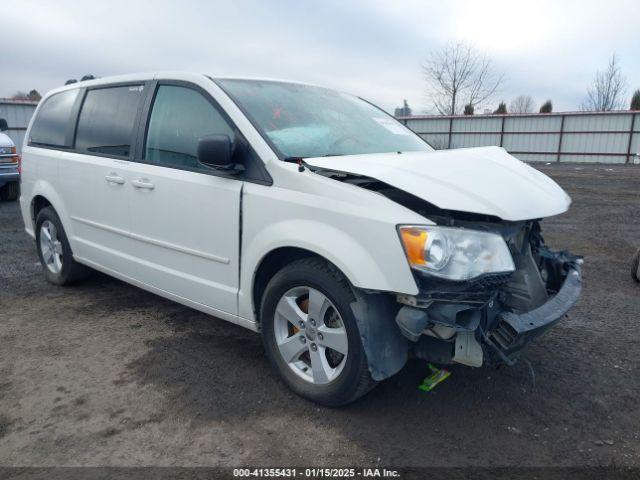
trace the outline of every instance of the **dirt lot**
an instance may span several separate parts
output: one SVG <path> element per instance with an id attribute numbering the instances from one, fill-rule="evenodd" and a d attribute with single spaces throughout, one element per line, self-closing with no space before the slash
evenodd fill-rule
<path id="1" fill-rule="evenodd" d="M 0 465 L 319 465 L 468 466 L 523 466 L 640 465 L 640 334 L 640 286 L 630 280 L 630 257 L 640 244 L 640 167 L 552 165 L 538 167 L 550 174 L 574 197 L 571 213 L 543 222 L 548 244 L 585 255 L 585 290 L 571 317 L 529 348 L 526 357 L 535 373 L 535 383 L 526 362 L 503 369 L 451 367 L 452 376 L 433 393 L 421 393 L 416 386 L 426 374 L 425 364 L 415 361 L 357 403 L 339 410 L 323 409 L 291 395 L 268 366 L 259 336 L 99 274 L 80 286 L 61 288 L 44 283 L 33 242 L 24 232 L 17 203 L 0 203 Z"/>

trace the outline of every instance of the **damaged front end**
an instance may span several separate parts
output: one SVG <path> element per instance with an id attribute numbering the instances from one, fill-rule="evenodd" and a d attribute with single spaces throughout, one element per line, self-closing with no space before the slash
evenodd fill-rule
<path id="1" fill-rule="evenodd" d="M 353 306 L 373 378 L 379 381 L 399 371 L 410 355 L 439 364 L 457 363 L 478 367 L 483 365 L 514 364 L 523 348 L 558 322 L 578 300 L 582 286 L 582 258 L 563 251 L 553 251 L 545 245 L 538 220 L 505 220 L 493 215 L 443 209 L 405 190 L 368 176 L 326 169 L 314 170 L 319 174 L 375 192 L 421 215 L 436 225 L 415 228 L 418 232 L 429 229 L 471 234 L 483 232 L 497 243 L 485 245 L 484 252 L 494 253 L 502 249 L 503 258 L 509 257 L 509 268 L 472 275 L 467 278 L 443 278 L 415 266 L 410 257 L 421 250 L 419 245 L 414 249 L 405 243 L 404 248 L 419 290 L 418 295 L 396 295 L 393 299 L 380 292 L 359 292 Z M 398 328 L 392 326 L 393 317 Z"/>
<path id="2" fill-rule="evenodd" d="M 582 259 L 565 252 L 552 251 L 544 243 L 538 222 L 456 222 L 460 228 L 477 229 L 498 233 L 504 238 L 514 262 L 515 270 L 509 273 L 488 273 L 467 281 L 442 280 L 420 272 L 414 272 L 420 293 L 415 296 L 397 295 L 397 301 L 403 305 L 396 314 L 396 322 L 402 333 L 410 342 L 410 352 L 416 357 L 443 364 L 454 362 L 477 367 L 486 364 L 515 363 L 523 347 L 558 322 L 576 302 L 581 290 L 581 271 Z"/>

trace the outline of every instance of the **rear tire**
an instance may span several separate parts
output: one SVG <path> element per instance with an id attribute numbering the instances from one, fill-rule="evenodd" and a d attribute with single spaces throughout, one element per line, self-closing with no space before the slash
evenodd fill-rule
<path id="1" fill-rule="evenodd" d="M 18 199 L 20 194 L 20 184 L 17 182 L 12 182 L 5 185 L 0 192 L 0 196 L 3 200 L 14 201 Z"/>
<path id="2" fill-rule="evenodd" d="M 36 245 L 40 261 L 47 281 L 56 285 L 62 286 L 70 284 L 86 277 L 90 271 L 87 267 L 76 262 L 61 222 L 53 207 L 45 207 L 38 213 L 36 221 Z"/>
<path id="3" fill-rule="evenodd" d="M 261 304 L 260 316 L 264 346 L 272 365 L 291 389 L 298 395 L 320 404 L 333 407 L 348 404 L 368 392 L 376 383 L 370 376 L 367 360 L 355 318 L 350 305 L 355 299 L 347 279 L 334 267 L 320 258 L 305 258 L 291 263 L 276 274 L 267 285 Z M 298 320 L 293 322 L 284 320 L 284 324 L 291 330 L 283 334 L 283 327 L 282 302 L 296 297 L 300 291 L 300 300 L 294 300 L 293 307 Z M 286 360 L 282 345 L 290 339 L 295 340 L 294 360 Z M 316 310 L 312 305 L 312 298 L 322 299 L 324 308 Z M 321 362 L 325 370 L 317 375 L 318 358 L 322 358 Z M 338 350 L 333 350 L 331 346 L 337 335 L 341 338 L 335 344 Z M 304 307 L 305 290 L 307 294 L 306 313 Z M 300 323 L 300 328 L 293 324 Z"/>
<path id="4" fill-rule="evenodd" d="M 640 282 L 639 270 L 640 262 L 640 249 L 638 249 L 634 256 L 632 260 L 631 272 L 631 276 L 636 282 Z"/>

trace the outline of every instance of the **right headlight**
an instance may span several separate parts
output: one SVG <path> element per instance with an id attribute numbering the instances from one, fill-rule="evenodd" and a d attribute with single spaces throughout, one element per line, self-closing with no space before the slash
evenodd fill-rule
<path id="1" fill-rule="evenodd" d="M 451 280 L 468 280 L 486 273 L 494 273 L 513 272 L 515 268 L 512 257 L 505 241 L 501 236 L 495 233 L 451 227 L 427 226 L 399 226 L 399 232 L 407 258 L 412 268 L 439 277 Z"/>

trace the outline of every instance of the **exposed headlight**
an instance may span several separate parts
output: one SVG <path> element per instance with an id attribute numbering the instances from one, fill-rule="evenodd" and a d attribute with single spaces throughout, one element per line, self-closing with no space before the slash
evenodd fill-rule
<path id="1" fill-rule="evenodd" d="M 451 280 L 466 280 L 474 278 L 486 273 L 510 272 L 515 270 L 513 260 L 506 243 L 500 235 L 494 233 L 460 228 L 428 226 L 400 226 L 399 232 L 408 260 L 412 268 L 443 278 Z"/>

